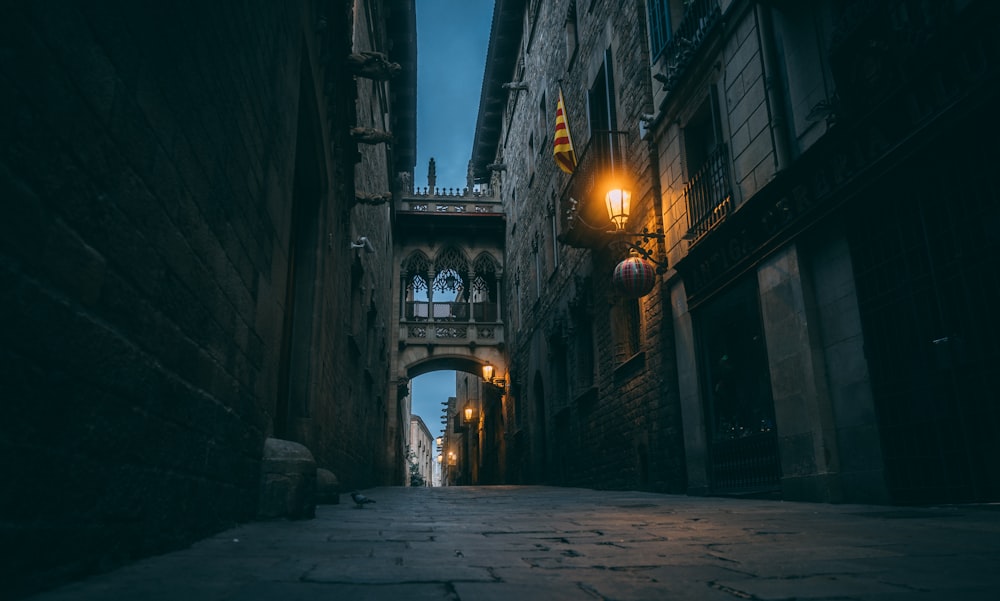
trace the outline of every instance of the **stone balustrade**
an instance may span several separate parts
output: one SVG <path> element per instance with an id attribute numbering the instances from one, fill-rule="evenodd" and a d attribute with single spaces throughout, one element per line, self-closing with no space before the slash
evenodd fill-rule
<path id="1" fill-rule="evenodd" d="M 407 345 L 433 344 L 459 346 L 466 346 L 472 343 L 482 346 L 497 346 L 504 343 L 504 328 L 501 322 L 459 322 L 437 321 L 412 321 L 400 321 L 399 339 Z"/>
<path id="2" fill-rule="evenodd" d="M 477 214 L 502 212 L 502 204 L 499 198 L 493 197 L 490 190 L 483 188 L 474 190 L 453 188 L 441 188 L 417 187 L 410 194 L 406 194 L 401 201 L 399 210 L 406 212 L 463 213 Z"/>

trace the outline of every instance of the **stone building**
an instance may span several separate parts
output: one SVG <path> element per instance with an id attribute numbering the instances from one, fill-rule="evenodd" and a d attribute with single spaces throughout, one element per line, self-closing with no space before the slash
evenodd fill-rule
<path id="1" fill-rule="evenodd" d="M 617 263 L 628 256 L 627 244 L 640 239 L 617 236 L 612 244 L 592 243 L 611 227 L 601 204 L 596 211 L 582 204 L 570 222 L 567 218 L 570 197 L 581 203 L 600 165 L 614 168 L 633 185 L 633 222 L 654 231 L 659 229 L 658 195 L 646 143 L 638 131 L 640 116 L 652 112 L 653 100 L 648 57 L 645 13 L 640 2 L 542 2 L 533 0 L 496 3 L 473 153 L 473 171 L 480 181 L 489 182 L 502 201 L 507 218 L 505 297 L 510 381 L 505 400 L 505 478 L 511 482 L 541 482 L 684 492 L 685 484 L 681 423 L 672 351 L 673 337 L 663 286 L 640 299 L 626 297 L 612 288 L 612 273 Z M 555 118 L 560 92 L 564 97 L 568 126 L 581 164 L 573 175 L 563 174 L 552 159 Z M 655 238 L 644 245 L 654 257 L 663 253 Z"/>
<path id="2" fill-rule="evenodd" d="M 411 466 L 408 481 L 411 486 L 415 485 L 413 481 L 413 473 L 416 472 L 424 486 L 431 486 L 433 475 L 432 467 L 434 460 L 434 441 L 428 428 L 421 418 L 416 415 L 410 415 L 409 442 L 409 452 L 408 459 Z"/>
<path id="3" fill-rule="evenodd" d="M 987 166 L 995 162 L 996 107 L 998 90 L 997 4 L 984 1 L 836 1 L 650 0 L 634 2 L 497 2 L 473 155 L 475 174 L 498 190 L 507 212 L 508 347 L 511 375 L 507 475 L 514 480 L 685 491 L 694 494 L 754 494 L 813 501 L 913 503 L 995 500 L 1000 497 L 997 393 L 989 381 L 1000 329 L 989 300 L 1000 297 L 996 226 L 1000 210 Z M 611 270 L 631 243 L 665 269 L 649 293 L 634 301 L 611 291 Z M 556 96 L 561 87 L 579 164 L 571 176 L 558 171 L 551 157 Z M 632 211 L 622 236 L 604 211 L 602 176 L 615 168 L 632 186 Z"/>
<path id="4" fill-rule="evenodd" d="M 35 2 L 5 5 L 0 56 L 0 192 L 5 216 L 0 221 L 0 352 L 3 356 L 0 462 L 6 484 L 0 504 L 8 553 L 0 572 L 5 598 L 179 546 L 256 516 L 265 438 L 274 437 L 299 442 L 346 487 L 403 482 L 407 415 L 397 401 L 397 379 L 389 373 L 393 204 L 398 172 L 412 172 L 415 153 L 415 24 L 412 0 L 316 1 L 288 3 L 248 2 L 235 9 L 227 3 Z M 376 55 L 400 65 L 394 77 L 383 81 Z"/>
<path id="5" fill-rule="evenodd" d="M 996 133 L 997 68 L 996 4 L 987 2 L 693 2 L 680 14 L 670 2 L 655 3 L 664 35 L 653 52 L 657 110 L 651 125 L 657 146 L 669 259 L 677 274 L 668 279 L 676 343 L 690 492 L 776 491 L 782 498 L 825 501 L 916 503 L 986 500 L 1000 498 L 1000 480 L 992 467 L 1000 451 L 990 431 L 1000 424 L 996 393 L 982 376 L 997 356 L 998 323 L 986 306 L 997 294 L 997 236 L 986 226 L 1000 215 L 995 191 L 981 176 L 981 165 L 997 153 L 976 143 L 973 130 L 989 137 Z"/>
<path id="6" fill-rule="evenodd" d="M 503 320 L 504 234 L 506 220 L 499 201 L 487 185 L 473 185 L 470 177 L 463 189 L 437 187 L 435 162 L 433 158 L 428 163 L 427 186 L 415 186 L 412 173 L 402 178 L 402 188 L 394 216 L 394 322 L 390 371 L 402 384 L 422 374 L 437 370 L 449 370 L 479 378 L 483 367 L 488 364 L 500 368 L 504 365 L 505 325 Z M 493 394 L 487 408 L 486 432 L 495 433 L 501 429 L 499 395 Z M 452 465 L 445 463 L 442 477 L 446 485 L 458 483 L 458 453 Z M 399 387 L 401 406 L 410 407 L 408 387 L 404 384 Z M 463 425 L 458 422 L 459 431 L 450 432 L 457 440 L 467 440 Z M 495 465 L 498 452 L 490 454 L 491 465 Z M 454 429 L 455 423 L 446 423 L 449 431 Z M 456 416 L 453 405 L 451 419 Z"/>

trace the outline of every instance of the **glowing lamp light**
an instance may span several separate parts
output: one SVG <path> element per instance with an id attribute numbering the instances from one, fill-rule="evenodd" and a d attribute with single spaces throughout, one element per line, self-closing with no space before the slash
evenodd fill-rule
<path id="1" fill-rule="evenodd" d="M 464 413 L 465 420 L 467 423 L 471 423 L 475 415 L 475 410 L 471 403 L 466 404 L 463 411 Z"/>
<path id="2" fill-rule="evenodd" d="M 494 367 L 487 361 L 482 368 L 483 379 L 488 382 L 492 382 L 493 377 L 494 373 Z"/>
<path id="3" fill-rule="evenodd" d="M 630 211 L 631 197 L 631 191 L 617 184 L 606 193 L 606 205 L 610 221 L 615 225 L 616 230 L 623 230 L 628 219 Z"/>
<path id="4" fill-rule="evenodd" d="M 638 256 L 632 256 L 622 261 L 615 267 L 613 275 L 613 284 L 620 293 L 629 298 L 637 298 L 647 295 L 653 288 L 656 281 L 656 270 L 650 263 Z"/>

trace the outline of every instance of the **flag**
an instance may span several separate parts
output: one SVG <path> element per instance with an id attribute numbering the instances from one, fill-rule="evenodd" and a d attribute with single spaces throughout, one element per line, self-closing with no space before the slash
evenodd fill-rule
<path id="1" fill-rule="evenodd" d="M 572 143 L 567 121 L 562 92 L 560 87 L 558 101 L 556 111 L 556 124 L 554 140 L 554 159 L 561 170 L 567 173 L 572 174 L 577 164 L 577 159 Z"/>

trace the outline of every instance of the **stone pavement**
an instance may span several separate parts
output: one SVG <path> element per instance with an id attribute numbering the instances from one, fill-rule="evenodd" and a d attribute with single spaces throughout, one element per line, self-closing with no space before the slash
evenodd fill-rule
<path id="1" fill-rule="evenodd" d="M 363 491 L 378 502 L 358 510 L 345 494 L 340 505 L 319 506 L 315 520 L 258 522 L 240 526 L 176 552 L 139 561 L 118 570 L 30 598 L 37 601 L 169 600 L 173 601 L 266 600 L 292 601 L 405 599 L 412 601 L 439 600 L 746 600 L 1000 600 L 1000 509 L 997 505 L 912 508 L 710 498 L 564 488 L 503 486 L 423 489 L 385 488 Z"/>

